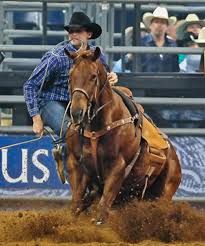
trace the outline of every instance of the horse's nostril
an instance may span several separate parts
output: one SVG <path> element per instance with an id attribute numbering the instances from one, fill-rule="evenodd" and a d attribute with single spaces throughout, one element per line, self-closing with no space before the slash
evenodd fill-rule
<path id="1" fill-rule="evenodd" d="M 71 113 L 74 123 L 81 123 L 84 117 L 84 113 L 83 109 L 79 109 L 81 110 L 72 111 Z"/>

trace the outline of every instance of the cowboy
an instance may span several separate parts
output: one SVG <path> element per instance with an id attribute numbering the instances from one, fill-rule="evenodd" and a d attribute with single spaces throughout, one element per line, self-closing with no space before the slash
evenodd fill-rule
<path id="1" fill-rule="evenodd" d="M 177 28 L 177 40 L 178 46 L 189 47 L 197 48 L 199 46 L 191 39 L 193 38 L 197 38 L 202 27 L 205 26 L 205 21 L 199 19 L 199 17 L 195 14 L 188 14 L 186 18 L 185 19 L 180 21 Z M 200 55 L 190 54 L 179 54 L 179 57 L 180 71 L 190 73 L 194 73 L 199 71 L 200 61 L 201 57 Z"/>
<path id="2" fill-rule="evenodd" d="M 150 29 L 150 33 L 143 38 L 142 42 L 142 46 L 157 47 L 176 47 L 176 42 L 172 39 L 168 37 L 166 33 L 169 25 L 174 23 L 174 19 L 168 17 L 168 13 L 166 8 L 162 7 L 157 7 L 153 13 L 147 13 L 143 17 L 143 21 L 146 27 Z M 178 60 L 178 56 L 175 54 L 144 54 L 141 56 L 142 68 L 143 72 L 179 72 Z"/>
<path id="3" fill-rule="evenodd" d="M 184 36 L 185 33 L 188 32 L 194 33 L 194 35 L 198 36 L 201 29 L 201 28 L 205 26 L 205 22 L 204 20 L 200 20 L 198 16 L 195 14 L 188 14 L 186 18 L 185 19 L 180 21 L 178 24 L 176 32 L 177 34 L 177 39 L 179 40 L 183 40 Z"/>
<path id="4" fill-rule="evenodd" d="M 84 48 L 94 50 L 94 46 L 88 44 L 88 40 L 97 38 L 102 34 L 102 29 L 98 24 L 91 22 L 90 18 L 82 12 L 74 12 L 70 20 L 69 24 L 63 28 L 68 32 L 68 37 L 70 41 L 58 46 L 53 50 L 47 52 L 41 60 L 40 64 L 36 67 L 28 80 L 24 83 L 24 95 L 28 111 L 33 121 L 33 132 L 42 136 L 44 129 L 44 125 L 48 126 L 59 136 L 62 130 L 62 136 L 65 136 L 66 131 L 69 120 L 67 113 L 64 117 L 65 109 L 69 101 L 68 82 L 68 75 L 73 63 L 72 60 L 67 57 L 64 52 L 65 47 L 69 51 L 77 51 L 82 44 Z M 110 72 L 112 73 L 107 73 L 109 83 L 115 83 L 118 79 L 116 73 Z M 107 67 L 104 56 L 102 53 L 99 60 Z M 64 155 L 64 165 L 66 160 L 66 155 Z"/>

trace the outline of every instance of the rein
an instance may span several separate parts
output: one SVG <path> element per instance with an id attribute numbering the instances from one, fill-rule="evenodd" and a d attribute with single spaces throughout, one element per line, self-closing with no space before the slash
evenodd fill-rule
<path id="1" fill-rule="evenodd" d="M 45 137 L 43 134 L 42 135 L 35 139 L 28 140 L 12 144 L 1 147 L 0 146 L 0 150 L 9 148 L 17 146 L 24 144 L 25 144 L 37 141 L 43 138 L 44 137 Z M 52 139 L 54 143 L 57 142 L 57 141 L 53 135 L 45 128 L 43 129 L 49 134 Z"/>

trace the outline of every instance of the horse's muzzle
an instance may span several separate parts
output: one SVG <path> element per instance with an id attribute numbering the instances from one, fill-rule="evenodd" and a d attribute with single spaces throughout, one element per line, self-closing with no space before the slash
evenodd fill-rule
<path id="1" fill-rule="evenodd" d="M 85 113 L 83 109 L 79 109 L 79 110 L 72 111 L 71 109 L 71 119 L 72 123 L 76 124 L 80 124 L 83 120 L 85 115 Z"/>

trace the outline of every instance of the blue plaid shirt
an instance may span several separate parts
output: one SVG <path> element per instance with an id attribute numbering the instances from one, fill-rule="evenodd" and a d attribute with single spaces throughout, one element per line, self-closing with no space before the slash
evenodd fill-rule
<path id="1" fill-rule="evenodd" d="M 68 82 L 68 74 L 71 67 L 73 63 L 72 59 L 68 58 L 64 52 L 64 48 L 70 51 L 76 51 L 76 48 L 70 43 L 56 47 L 52 50 L 47 52 L 42 58 L 40 63 L 34 70 L 29 79 L 25 82 L 24 87 L 24 95 L 29 114 L 32 117 L 39 114 L 39 99 L 68 102 L 69 101 Z M 106 65 L 105 56 L 101 53 L 100 59 L 103 64 Z M 90 49 L 93 50 L 95 49 L 95 46 L 89 45 Z"/>

